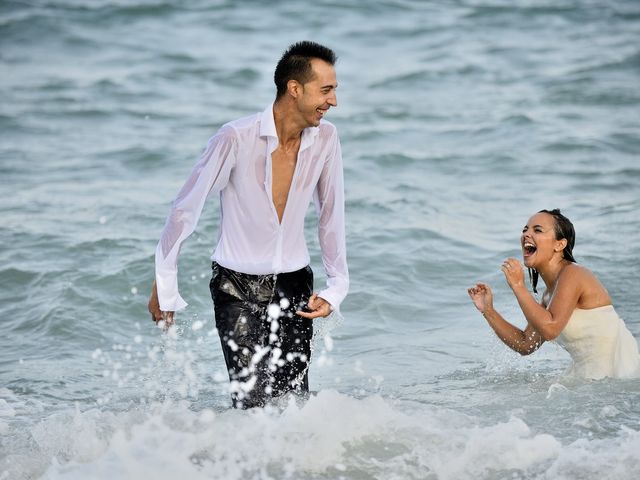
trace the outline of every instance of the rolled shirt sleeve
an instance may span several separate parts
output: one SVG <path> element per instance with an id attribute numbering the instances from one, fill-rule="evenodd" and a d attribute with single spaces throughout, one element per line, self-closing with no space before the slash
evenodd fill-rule
<path id="1" fill-rule="evenodd" d="M 327 275 L 327 287 L 318 293 L 319 296 L 329 302 L 334 310 L 339 310 L 340 305 L 346 296 L 349 288 L 349 277 L 346 254 L 344 190 L 344 182 L 341 149 L 337 131 L 334 131 L 332 147 L 326 161 L 314 194 L 314 204 L 319 217 L 318 226 L 318 233 L 324 267 Z"/>
<path id="2" fill-rule="evenodd" d="M 155 273 L 160 309 L 164 311 L 179 311 L 188 305 L 180 295 L 178 290 L 177 267 L 179 253 L 183 242 L 193 233 L 199 219 L 207 197 L 222 190 L 227 183 L 235 163 L 236 145 L 233 129 L 225 125 L 209 141 L 206 148 L 173 203 L 155 252 Z"/>

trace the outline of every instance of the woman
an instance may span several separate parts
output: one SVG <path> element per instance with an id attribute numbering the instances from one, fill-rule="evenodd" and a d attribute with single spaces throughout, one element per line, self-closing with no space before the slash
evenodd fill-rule
<path id="1" fill-rule="evenodd" d="M 572 374 L 585 378 L 598 379 L 606 377 L 622 378 L 640 376 L 640 357 L 637 343 L 615 311 L 608 293 L 592 272 L 576 263 L 572 253 L 575 241 L 575 232 L 572 224 L 558 209 L 542 210 L 530 218 L 522 233 L 521 242 L 524 264 L 528 269 L 535 294 L 539 276 L 547 286 L 539 304 L 525 286 L 524 271 L 519 261 L 514 258 L 507 258 L 501 267 L 507 282 L 514 294 L 527 321 L 527 326 L 524 331 L 506 321 L 493 307 L 493 296 L 489 285 L 480 283 L 468 290 L 471 299 L 501 340 L 510 348 L 525 356 L 535 351 L 546 341 L 556 339 L 570 354 L 573 360 Z"/>

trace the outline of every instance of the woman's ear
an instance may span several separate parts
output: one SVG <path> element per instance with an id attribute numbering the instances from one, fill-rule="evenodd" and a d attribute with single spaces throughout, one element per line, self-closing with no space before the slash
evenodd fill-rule
<path id="1" fill-rule="evenodd" d="M 566 247 L 568 243 L 567 239 L 560 239 L 562 240 L 558 240 L 555 248 L 554 251 L 559 252 L 563 251 Z"/>

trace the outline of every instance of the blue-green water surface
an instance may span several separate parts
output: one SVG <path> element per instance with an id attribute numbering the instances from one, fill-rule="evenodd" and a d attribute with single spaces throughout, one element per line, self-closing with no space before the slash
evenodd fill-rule
<path id="1" fill-rule="evenodd" d="M 640 339 L 639 261 L 635 249 L 640 229 L 640 6 L 635 0 L 455 0 L 431 2 L 413 0 L 319 1 L 8 0 L 0 2 L 0 293 L 2 332 L 0 343 L 0 479 L 54 479 L 631 479 L 640 475 L 640 380 L 579 381 L 562 376 L 571 359 L 551 343 L 523 359 L 502 346 L 468 299 L 466 289 L 480 279 L 493 285 L 497 308 L 519 326 L 525 321 L 498 268 L 506 256 L 519 256 L 519 232 L 530 215 L 541 208 L 561 208 L 578 230 L 574 255 L 603 281 L 632 333 Z M 318 322 L 311 376 L 312 397 L 253 412 L 231 411 L 223 362 L 209 298 L 210 255 L 216 239 L 219 213 L 215 200 L 208 204 L 198 228 L 181 251 L 180 289 L 190 306 L 178 316 L 178 330 L 166 336 L 152 324 L 146 311 L 155 248 L 170 204 L 211 135 L 226 121 L 264 109 L 274 99 L 273 69 L 285 46 L 302 39 L 316 40 L 337 50 L 338 106 L 326 117 L 339 128 L 344 155 L 351 287 L 340 317 Z M 313 211 L 309 213 L 307 235 L 319 288 L 324 282 Z"/>

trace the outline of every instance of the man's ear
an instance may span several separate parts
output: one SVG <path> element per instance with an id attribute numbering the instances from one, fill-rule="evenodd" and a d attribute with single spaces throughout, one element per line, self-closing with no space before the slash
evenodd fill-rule
<path id="1" fill-rule="evenodd" d="M 292 79 L 287 82 L 287 91 L 293 98 L 297 98 L 301 95 L 302 91 L 302 85 L 297 81 Z"/>

